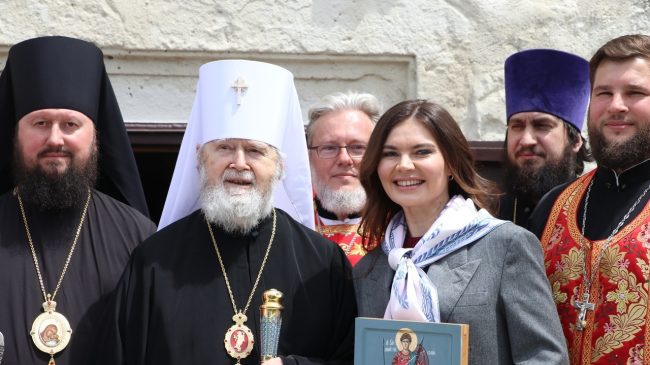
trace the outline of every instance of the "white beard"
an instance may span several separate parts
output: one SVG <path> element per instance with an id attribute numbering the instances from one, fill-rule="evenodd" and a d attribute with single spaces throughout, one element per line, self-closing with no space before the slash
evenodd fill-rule
<path id="1" fill-rule="evenodd" d="M 324 185 L 316 181 L 314 185 L 316 189 L 316 195 L 323 208 L 338 215 L 348 215 L 360 213 L 366 202 L 366 193 L 362 186 L 358 186 L 352 190 L 333 190 Z"/>
<path id="2" fill-rule="evenodd" d="M 267 189 L 263 190 L 258 184 L 252 171 L 239 172 L 232 169 L 225 170 L 220 182 L 211 185 L 202 165 L 199 169 L 201 184 L 200 199 L 202 210 L 208 221 L 221 227 L 229 233 L 247 234 L 272 212 L 272 191 L 281 174 L 276 174 Z M 253 189 L 235 188 L 226 188 L 223 183 L 225 179 L 235 177 L 253 181 Z"/>

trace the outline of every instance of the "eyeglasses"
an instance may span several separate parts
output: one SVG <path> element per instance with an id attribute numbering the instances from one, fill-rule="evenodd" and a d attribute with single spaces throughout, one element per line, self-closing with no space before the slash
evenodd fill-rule
<path id="1" fill-rule="evenodd" d="M 315 150 L 319 158 L 328 159 L 334 158 L 338 156 L 342 148 L 346 149 L 347 153 L 351 158 L 356 159 L 362 158 L 368 146 L 361 144 L 352 144 L 354 145 L 343 146 L 333 145 L 329 145 L 311 146 L 307 148 L 310 150 Z"/>

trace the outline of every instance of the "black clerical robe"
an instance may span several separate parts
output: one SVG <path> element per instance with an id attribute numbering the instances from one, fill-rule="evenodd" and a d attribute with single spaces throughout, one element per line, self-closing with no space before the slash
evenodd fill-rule
<path id="1" fill-rule="evenodd" d="M 511 193 L 505 193 L 500 197 L 499 206 L 499 213 L 497 217 L 500 219 L 511 221 L 517 225 L 522 227 L 527 228 L 529 218 L 535 207 L 536 203 L 523 199 L 517 198 Z"/>
<path id="2" fill-rule="evenodd" d="M 115 287 L 133 249 L 138 244 L 155 231 L 155 225 L 138 211 L 102 193 L 94 191 L 80 236 L 62 284 L 54 300 L 58 303 L 57 310 L 67 318 L 73 331 L 69 346 L 54 357 L 57 365 L 76 364 L 93 364 L 97 354 L 94 350 L 100 323 L 106 311 L 107 298 Z M 43 298 L 16 198 L 9 192 L 0 196 L 0 332 L 4 333 L 5 349 L 2 365 L 46 365 L 50 357 L 35 347 L 29 334 L 33 321 L 42 311 Z M 71 246 L 73 238 L 81 216 L 81 208 L 54 213 L 41 212 L 27 205 L 26 213 L 46 290 L 51 293 L 55 288 Z"/>
<path id="3" fill-rule="evenodd" d="M 593 182 L 588 205 L 588 216 L 586 221 L 585 236 L 592 240 L 599 240 L 606 239 L 650 183 L 650 159 L 627 170 L 620 174 L 616 174 L 613 170 L 603 167 L 598 167 Z M 542 198 L 530 218 L 529 229 L 540 239 L 550 212 L 558 196 L 567 187 L 568 183 L 554 188 Z M 631 213 L 627 222 L 638 215 L 644 207 L 650 196 L 650 191 Z M 576 218 L 578 227 L 582 230 L 582 221 L 584 209 L 584 199 L 581 199 L 578 214 Z"/>
<path id="4" fill-rule="evenodd" d="M 197 211 L 156 233 L 134 251 L 129 265 L 116 290 L 116 324 L 106 343 L 108 356 L 103 358 L 107 364 L 235 364 L 224 348 L 224 335 L 233 322 L 233 308 L 203 214 Z M 284 296 L 278 354 L 283 356 L 283 364 L 335 364 L 352 363 L 354 327 L 356 307 L 349 262 L 340 248 L 292 219 L 284 211 L 277 210 L 276 236 L 257 289 L 246 315 L 249 319 L 246 323 L 255 338 L 253 352 L 240 363 L 260 365 L 260 308 L 262 292 L 272 288 L 280 290 Z M 212 225 L 238 310 L 243 308 L 250 294 L 267 249 L 272 228 L 272 219 L 269 215 L 248 235 L 231 235 Z"/>

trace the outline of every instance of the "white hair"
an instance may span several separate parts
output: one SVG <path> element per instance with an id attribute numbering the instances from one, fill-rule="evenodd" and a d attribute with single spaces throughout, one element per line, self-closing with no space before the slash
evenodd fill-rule
<path id="1" fill-rule="evenodd" d="M 247 234 L 260 223 L 260 221 L 271 214 L 273 206 L 273 189 L 282 178 L 284 173 L 283 163 L 278 154 L 275 160 L 276 170 L 268 186 L 260 186 L 254 173 L 249 170 L 243 171 L 227 168 L 218 182 L 210 183 L 208 174 L 201 159 L 199 162 L 199 173 L 201 186 L 199 199 L 201 204 L 201 208 L 208 221 L 221 227 L 229 233 Z M 235 187 L 224 187 L 224 180 L 233 178 L 244 179 L 252 182 L 252 189 L 247 189 Z"/>
<path id="2" fill-rule="evenodd" d="M 329 211 L 338 215 L 347 215 L 360 213 L 366 202 L 367 197 L 364 188 L 360 185 L 351 190 L 342 190 L 330 189 L 326 184 L 322 183 L 317 179 L 313 179 L 315 192 L 322 207 Z"/>
<path id="3" fill-rule="evenodd" d="M 312 139 L 315 122 L 321 117 L 332 112 L 349 109 L 361 111 L 369 117 L 373 124 L 377 122 L 381 113 L 381 106 L 376 97 L 371 94 L 348 91 L 345 93 L 336 93 L 325 96 L 321 101 L 310 108 L 308 112 L 309 122 L 306 129 L 307 143 L 310 144 Z"/>

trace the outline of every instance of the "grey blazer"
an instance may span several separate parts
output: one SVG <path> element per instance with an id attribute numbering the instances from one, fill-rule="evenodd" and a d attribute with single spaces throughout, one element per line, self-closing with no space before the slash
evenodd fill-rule
<path id="1" fill-rule="evenodd" d="M 511 223 L 507 223 L 500 226 L 479 240 L 430 265 L 426 272 L 437 288 L 442 322 L 469 324 L 470 364 L 482 365 L 493 364 L 568 364 L 567 348 L 549 284 L 545 274 L 540 243 L 533 234 Z M 389 267 L 387 257 L 380 247 L 366 254 L 354 267 L 354 280 L 359 316 L 382 318 L 389 298 L 394 271 Z"/>

